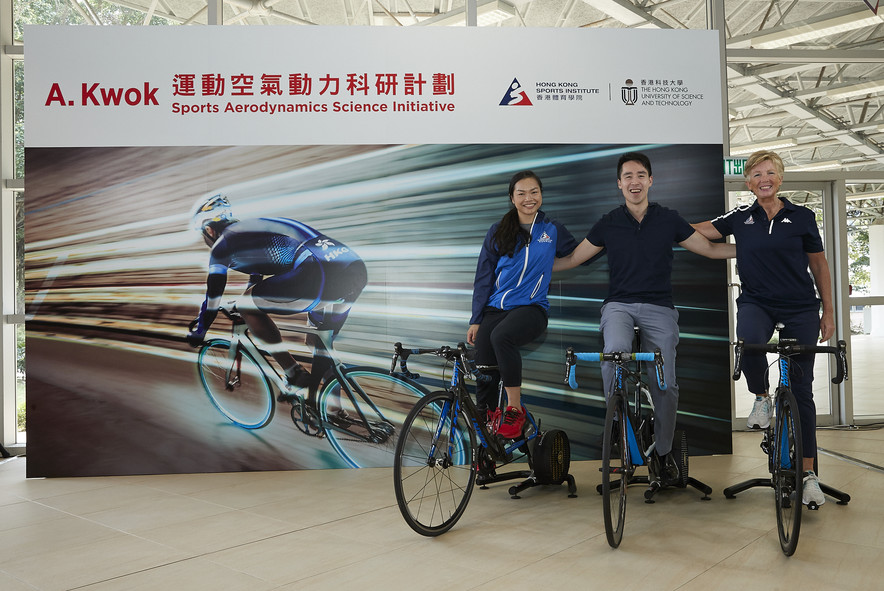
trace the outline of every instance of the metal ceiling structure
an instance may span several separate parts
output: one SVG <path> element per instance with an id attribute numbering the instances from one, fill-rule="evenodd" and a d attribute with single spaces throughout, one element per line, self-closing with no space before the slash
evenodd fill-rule
<path id="1" fill-rule="evenodd" d="M 768 146 L 783 155 L 788 171 L 837 170 L 845 172 L 884 171 L 884 7 L 876 0 L 474 0 L 217 0 L 107 0 L 113 4 L 144 12 L 146 24 L 156 17 L 174 24 L 206 25 L 211 17 L 230 26 L 284 25 L 403 26 L 466 25 L 467 19 L 479 26 L 520 27 L 570 27 L 723 29 L 727 84 L 728 131 L 731 155 L 738 157 Z M 869 210 L 873 219 L 880 216 L 884 184 L 868 183 L 853 186 L 855 206 Z M 101 24 L 89 0 L 67 0 L 88 23 Z M 715 19 L 723 21 L 723 26 L 715 27 Z"/>
<path id="2" fill-rule="evenodd" d="M 708 28 L 714 1 L 723 6 L 728 86 L 728 106 L 731 154 L 745 154 L 757 146 L 773 145 L 787 159 L 787 167 L 794 170 L 827 167 L 853 171 L 884 169 L 884 6 L 879 9 L 877 0 L 663 0 L 659 1 L 595 0 L 477 0 L 477 26 L 523 27 Z M 466 23 L 465 0 L 225 0 L 221 3 L 223 24 L 240 26 L 269 25 L 427 26 Z M 207 24 L 210 0 L 109 0 L 115 4 L 145 13 L 145 23 L 155 16 L 177 24 Z M 99 24 L 89 0 L 68 0 L 88 21 Z"/>

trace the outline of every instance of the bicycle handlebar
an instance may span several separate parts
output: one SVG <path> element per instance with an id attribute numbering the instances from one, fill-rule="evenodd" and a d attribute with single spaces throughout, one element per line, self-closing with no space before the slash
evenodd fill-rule
<path id="1" fill-rule="evenodd" d="M 800 345 L 793 339 L 781 339 L 777 344 L 748 344 L 740 340 L 734 343 L 735 360 L 733 377 L 735 381 L 739 379 L 742 371 L 742 363 L 743 351 L 755 351 L 767 353 L 775 353 L 781 356 L 790 356 L 805 353 L 825 353 L 834 355 L 836 360 L 836 376 L 830 380 L 833 384 L 837 384 L 848 378 L 848 367 L 846 359 L 846 344 L 845 340 L 839 340 L 836 347 L 815 345 Z"/>
<path id="2" fill-rule="evenodd" d="M 460 361 L 463 369 L 477 381 L 491 380 L 490 376 L 483 376 L 469 359 L 467 346 L 461 341 L 455 348 L 447 345 L 434 348 L 404 348 L 401 343 L 395 343 L 390 372 L 392 376 L 395 372 L 398 361 L 402 374 L 412 379 L 420 378 L 420 374 L 410 372 L 407 367 L 407 360 L 412 355 L 433 354 L 450 362 Z"/>
<path id="3" fill-rule="evenodd" d="M 566 373 L 565 382 L 573 389 L 578 389 L 576 378 L 576 360 L 601 362 L 610 361 L 620 365 L 630 361 L 646 361 L 655 363 L 655 372 L 658 385 L 662 391 L 667 389 L 664 376 L 664 362 L 662 354 L 658 348 L 654 353 L 646 352 L 615 352 L 607 353 L 593 352 L 583 353 L 575 352 L 571 346 L 566 351 Z"/>

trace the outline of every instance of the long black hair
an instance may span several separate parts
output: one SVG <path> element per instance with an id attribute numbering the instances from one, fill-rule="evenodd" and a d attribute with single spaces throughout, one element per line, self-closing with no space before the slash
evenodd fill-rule
<path id="1" fill-rule="evenodd" d="M 530 233 L 523 228 L 519 221 L 518 212 L 512 202 L 516 183 L 529 177 L 535 180 L 542 192 L 542 184 L 540 178 L 532 171 L 526 170 L 516 173 L 510 180 L 508 193 L 511 205 L 509 210 L 500 221 L 493 237 L 493 242 L 500 256 L 513 256 L 517 247 L 521 243 L 526 244 L 530 243 Z"/>

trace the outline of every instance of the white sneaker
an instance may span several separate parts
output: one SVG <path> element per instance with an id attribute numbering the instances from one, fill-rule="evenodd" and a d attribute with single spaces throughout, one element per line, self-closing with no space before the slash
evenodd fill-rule
<path id="1" fill-rule="evenodd" d="M 825 498 L 824 494 L 821 490 L 818 477 L 812 470 L 806 472 L 803 481 L 803 496 L 802 501 L 804 505 L 816 504 L 816 506 L 820 506 L 825 503 Z"/>
<path id="2" fill-rule="evenodd" d="M 770 425 L 772 414 L 772 408 L 771 401 L 769 396 L 765 396 L 760 399 L 756 398 L 753 408 L 748 417 L 747 423 L 747 427 L 751 429 L 767 429 Z"/>

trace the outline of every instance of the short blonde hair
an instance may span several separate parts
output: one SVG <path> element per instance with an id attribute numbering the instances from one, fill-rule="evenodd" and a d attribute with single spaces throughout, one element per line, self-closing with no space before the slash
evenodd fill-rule
<path id="1" fill-rule="evenodd" d="M 780 177 L 782 178 L 784 174 L 784 165 L 780 156 L 773 151 L 761 150 L 751 154 L 744 165 L 744 177 L 748 179 L 752 169 L 759 164 L 765 161 L 769 161 L 773 163 Z"/>

